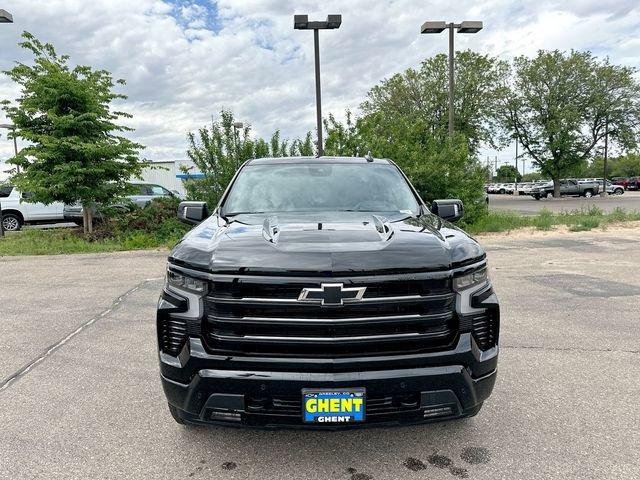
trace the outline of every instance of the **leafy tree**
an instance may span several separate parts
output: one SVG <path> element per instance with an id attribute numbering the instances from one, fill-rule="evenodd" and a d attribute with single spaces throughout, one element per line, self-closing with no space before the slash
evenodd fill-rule
<path id="1" fill-rule="evenodd" d="M 325 124 L 327 131 L 327 144 L 325 150 L 327 155 L 363 155 L 370 151 L 375 157 L 392 159 L 402 168 L 425 201 L 444 198 L 461 198 L 465 204 L 465 222 L 470 223 L 487 212 L 483 197 L 483 187 L 486 177 L 486 170 L 474 156 L 469 154 L 467 139 L 462 135 L 441 138 L 432 136 L 426 133 L 427 127 L 419 117 L 412 122 L 403 123 L 390 120 L 384 113 L 375 112 L 355 120 L 348 114 L 346 124 L 341 124 L 331 117 Z"/>
<path id="2" fill-rule="evenodd" d="M 446 55 L 441 54 L 424 60 L 418 70 L 410 68 L 385 80 L 370 90 L 362 107 L 364 113 L 369 114 L 378 112 L 385 115 L 394 122 L 408 124 L 418 119 L 423 126 L 424 133 L 444 143 L 448 133 L 448 60 Z M 507 140 L 501 135 L 500 112 L 501 100 L 504 95 L 505 76 L 508 72 L 508 63 L 491 56 L 479 54 L 469 50 L 456 53 L 454 103 L 454 130 L 467 139 L 470 153 L 476 155 L 480 144 L 485 144 L 497 147 Z"/>
<path id="3" fill-rule="evenodd" d="M 545 179 L 544 178 L 544 176 L 539 172 L 531 172 L 524 174 L 522 177 L 522 181 L 525 182 L 532 182 Z"/>
<path id="4" fill-rule="evenodd" d="M 622 176 L 626 177 L 631 176 L 640 176 L 640 155 L 636 154 L 630 154 L 617 158 L 615 162 L 612 166 L 611 172 L 611 176 Z"/>
<path id="5" fill-rule="evenodd" d="M 291 144 L 285 139 L 281 139 L 279 131 L 274 132 L 268 142 L 261 138 L 253 140 L 250 136 L 251 128 L 248 124 L 240 131 L 234 130 L 234 114 L 228 110 L 221 110 L 219 121 L 199 129 L 196 133 L 192 132 L 187 133 L 188 146 L 187 155 L 199 171 L 205 175 L 201 178 L 187 178 L 184 183 L 189 198 L 199 200 L 206 201 L 211 208 L 215 207 L 238 169 L 244 162 L 252 158 L 309 155 L 313 155 L 313 144 L 310 131 L 306 135 L 304 140 L 296 139 Z M 185 173 L 189 173 L 189 169 L 183 169 Z"/>
<path id="6" fill-rule="evenodd" d="M 516 168 L 512 165 L 502 165 L 497 169 L 496 176 L 498 182 L 511 182 L 515 181 L 520 182 L 522 178 L 522 176 Z"/>
<path id="7" fill-rule="evenodd" d="M 84 225 L 85 233 L 93 231 L 93 209 L 97 203 L 107 203 L 126 192 L 128 179 L 139 175 L 145 163 L 138 160 L 138 151 L 142 146 L 127 139 L 121 134 L 132 129 L 115 123 L 122 118 L 131 118 L 127 113 L 110 109 L 112 101 L 127 98 L 113 91 L 115 83 L 124 84 L 123 80 L 114 81 L 107 70 L 95 70 L 88 66 L 69 67 L 67 55 L 58 55 L 51 44 L 41 42 L 28 32 L 23 32 L 21 46 L 35 56 L 33 65 L 19 63 L 5 73 L 21 87 L 21 95 L 13 106 L 7 101 L 3 102 L 5 113 L 16 127 L 15 134 L 28 143 L 10 162 L 22 168 L 21 172 L 13 174 L 11 181 L 21 190 L 32 193 L 28 201 L 48 204 L 58 201 L 68 204 L 81 203 L 85 211 Z"/>
<path id="8" fill-rule="evenodd" d="M 624 147 L 631 147 L 636 144 L 640 119 L 640 87 L 633 77 L 634 69 L 611 65 L 608 60 L 599 61 L 588 52 L 575 52 L 565 53 L 557 51 L 540 51 L 533 60 L 523 56 L 515 58 L 513 76 L 504 98 L 503 113 L 506 127 L 513 132 L 542 174 L 550 176 L 554 181 L 554 196 L 559 196 L 559 181 L 561 177 L 581 169 L 608 132 L 609 138 Z"/>

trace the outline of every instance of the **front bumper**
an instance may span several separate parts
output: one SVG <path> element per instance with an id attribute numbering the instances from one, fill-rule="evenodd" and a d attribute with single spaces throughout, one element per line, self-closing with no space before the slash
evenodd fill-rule
<path id="1" fill-rule="evenodd" d="M 451 351 L 389 359 L 388 365 L 406 366 L 402 368 L 329 372 L 240 369 L 234 359 L 227 359 L 235 368 L 199 368 L 188 382 L 173 380 L 166 375 L 180 365 L 217 364 L 220 359 L 206 353 L 198 339 L 192 338 L 179 357 L 171 357 L 161 354 L 162 383 L 168 402 L 179 410 L 181 417 L 191 423 L 204 423 L 266 427 L 338 428 L 334 425 L 306 424 L 302 423 L 301 394 L 303 388 L 333 389 L 340 388 L 365 388 L 367 393 L 367 416 L 365 422 L 348 426 L 394 425 L 411 424 L 450 419 L 473 415 L 492 391 L 495 382 L 498 351 L 498 346 L 484 352 L 478 350 L 470 334 L 462 334 L 455 349 Z M 469 361 L 476 364 L 476 370 L 482 372 L 480 376 L 474 376 Z M 211 362 L 206 362 L 204 357 L 210 357 Z"/>

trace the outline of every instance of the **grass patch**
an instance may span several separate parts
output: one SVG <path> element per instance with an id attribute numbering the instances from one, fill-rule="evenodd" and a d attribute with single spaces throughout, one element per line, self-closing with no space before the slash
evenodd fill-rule
<path id="1" fill-rule="evenodd" d="M 160 240 L 154 235 L 142 232 L 135 233 L 120 237 L 92 240 L 85 238 L 79 228 L 62 228 L 58 229 L 29 229 L 18 232 L 6 232 L 5 238 L 0 239 L 0 255 L 41 255 L 110 252 L 116 251 L 161 248 L 168 248 L 172 246 L 180 239 L 181 235 L 175 238 Z"/>
<path id="2" fill-rule="evenodd" d="M 505 232 L 521 228 L 530 227 L 545 231 L 551 230 L 555 225 L 568 225 L 570 231 L 587 231 L 614 223 L 640 220 L 640 212 L 628 212 L 618 207 L 610 213 L 605 213 L 595 205 L 586 209 L 576 210 L 568 212 L 554 213 L 545 208 L 537 215 L 525 216 L 515 212 L 501 211 L 492 211 L 474 223 L 465 227 L 468 232 L 474 234 L 492 232 Z"/>

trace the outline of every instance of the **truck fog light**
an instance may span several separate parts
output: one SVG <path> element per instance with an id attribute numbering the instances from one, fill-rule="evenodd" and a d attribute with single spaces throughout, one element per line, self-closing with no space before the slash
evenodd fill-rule
<path id="1" fill-rule="evenodd" d="M 448 407 L 442 407 L 428 408 L 424 410 L 423 418 L 431 418 L 435 417 L 448 416 L 453 414 L 453 411 L 451 407 L 447 406 Z"/>
<path id="2" fill-rule="evenodd" d="M 241 413 L 230 410 L 215 409 L 217 410 L 212 410 L 210 415 L 210 419 L 216 421 L 239 422 L 241 421 Z"/>

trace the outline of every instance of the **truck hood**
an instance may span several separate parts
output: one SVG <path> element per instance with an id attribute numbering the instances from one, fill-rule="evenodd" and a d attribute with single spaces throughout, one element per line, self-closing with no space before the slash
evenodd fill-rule
<path id="1" fill-rule="evenodd" d="M 333 212 L 329 214 L 291 214 L 269 217 L 258 215 L 239 215 L 228 223 L 215 214 L 188 233 L 173 249 L 169 258 L 170 262 L 204 271 L 222 273 L 265 274 L 270 273 L 338 275 L 446 270 L 484 259 L 483 249 L 462 230 L 432 214 L 423 215 L 417 218 L 409 217 L 392 221 L 381 215 L 359 212 Z"/>

